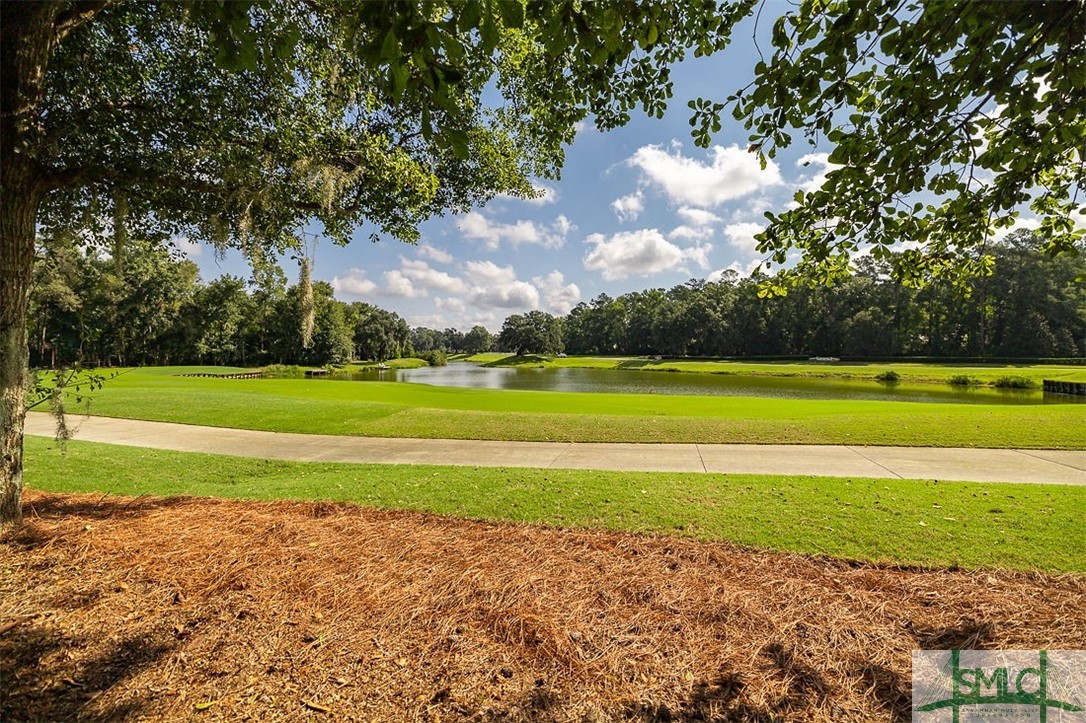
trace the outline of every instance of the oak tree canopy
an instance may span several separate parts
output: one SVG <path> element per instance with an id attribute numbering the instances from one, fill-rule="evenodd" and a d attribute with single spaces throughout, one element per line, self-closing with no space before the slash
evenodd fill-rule
<path id="1" fill-rule="evenodd" d="M 757 10 L 760 22 L 772 22 L 772 52 L 757 63 L 753 82 L 721 102 L 702 99 L 692 102 L 695 142 L 707 146 L 727 109 L 750 130 L 750 149 L 766 160 L 797 137 L 832 148 L 824 184 L 814 190 L 797 192 L 792 208 L 770 215 L 758 248 L 780 272 L 770 290 L 785 291 L 790 281 L 803 277 L 829 282 L 847 275 L 851 258 L 863 244 L 871 245 L 874 258 L 893 262 L 896 277 L 915 286 L 939 277 L 964 280 L 988 273 L 992 259 L 985 249 L 993 231 L 1010 226 L 1024 206 L 1038 217 L 1049 255 L 1079 252 L 1086 222 L 1079 196 L 1086 177 L 1086 7 L 1084 0 L 992 1 L 926 0 L 805 0 L 777 20 L 761 17 L 768 5 Z M 794 256 L 799 263 L 783 271 L 778 267 Z"/>
<path id="2" fill-rule="evenodd" d="M 0 4 L 0 153 L 3 157 L 0 235 L 0 524 L 18 521 L 27 354 L 25 320 L 37 228 L 59 233 L 69 229 L 114 238 L 113 254 L 122 262 L 129 227 L 152 239 L 177 236 L 243 250 L 257 266 L 269 253 L 300 246 L 296 235 L 301 225 L 319 221 L 328 237 L 343 242 L 364 222 L 399 240 L 414 241 L 418 223 L 433 215 L 467 209 L 497 194 L 531 195 L 531 177 L 556 178 L 578 123 L 590 116 L 601 130 L 623 125 L 636 108 L 661 117 L 671 92 L 668 67 L 692 52 L 708 55 L 725 47 L 733 22 L 749 10 L 750 0 L 721 6 L 712 0 L 568 2 L 495 0 L 348 3 L 335 0 L 247 0 L 208 2 L 126 2 L 122 0 L 63 0 L 16 2 Z"/>

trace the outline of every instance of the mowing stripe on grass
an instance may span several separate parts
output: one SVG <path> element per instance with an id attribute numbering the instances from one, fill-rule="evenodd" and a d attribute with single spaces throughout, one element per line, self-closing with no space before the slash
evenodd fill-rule
<path id="1" fill-rule="evenodd" d="M 807 444 L 1060 449 L 1086 449 L 1086 405 L 984 405 L 836 400 L 795 400 L 762 398 L 539 392 L 452 388 L 393 382 L 358 382 L 294 379 L 232 380 L 173 376 L 177 368 L 138 369 L 112 380 L 94 394 L 91 412 L 106 416 L 274 431 L 363 436 L 536 441 Z"/>

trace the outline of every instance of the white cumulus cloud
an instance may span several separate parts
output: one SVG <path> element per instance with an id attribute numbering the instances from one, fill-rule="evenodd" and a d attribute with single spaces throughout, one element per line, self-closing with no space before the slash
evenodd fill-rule
<path id="1" fill-rule="evenodd" d="M 455 297 L 447 297 L 445 298 L 439 297 L 434 299 L 435 308 L 439 310 L 445 310 L 457 313 L 461 313 L 465 311 L 467 307 L 464 301 Z"/>
<path id="2" fill-rule="evenodd" d="M 331 282 L 334 291 L 348 296 L 365 297 L 373 295 L 377 290 L 377 284 L 367 278 L 363 270 L 356 268 L 349 268 L 342 277 L 336 275 Z"/>
<path id="3" fill-rule="evenodd" d="M 468 289 L 464 281 L 445 272 L 434 269 L 424 261 L 401 258 L 401 265 L 400 274 L 427 289 L 454 294 L 463 293 Z"/>
<path id="4" fill-rule="evenodd" d="M 491 261 L 469 261 L 464 265 L 469 279 L 476 285 L 488 285 L 510 283 L 516 280 L 516 273 L 512 266 L 501 267 Z"/>
<path id="5" fill-rule="evenodd" d="M 512 283 L 476 289 L 472 294 L 471 299 L 472 303 L 478 306 L 528 310 L 538 309 L 540 304 L 540 295 L 535 286 L 523 281 L 516 281 Z"/>
<path id="6" fill-rule="evenodd" d="M 712 227 L 706 226 L 699 227 L 695 226 L 681 225 L 672 230 L 669 234 L 670 239 L 682 238 L 696 240 L 705 239 L 711 237 L 714 232 Z"/>
<path id="7" fill-rule="evenodd" d="M 778 166 L 770 160 L 763 170 L 756 156 L 737 146 L 714 146 L 710 149 L 708 163 L 682 155 L 682 147 L 675 143 L 669 151 L 655 144 L 640 147 L 627 162 L 640 170 L 645 181 L 662 189 L 673 203 L 701 207 L 710 207 L 783 183 Z"/>
<path id="8" fill-rule="evenodd" d="M 708 282 L 718 282 L 733 274 L 737 280 L 750 277 L 762 262 L 756 259 L 745 264 L 738 262 L 733 262 L 723 269 L 719 269 L 709 274 L 707 278 Z"/>
<path id="9" fill-rule="evenodd" d="M 383 295 L 407 298 L 419 298 L 429 295 L 425 289 L 415 287 L 411 279 L 406 276 L 399 270 L 391 270 L 384 273 L 382 277 L 384 285 L 382 292 Z"/>
<path id="10" fill-rule="evenodd" d="M 641 191 L 638 191 L 632 194 L 615 199 L 611 204 L 611 207 L 620 221 L 623 222 L 636 220 L 644 209 L 643 198 Z"/>
<path id="11" fill-rule="evenodd" d="M 468 300 L 472 305 L 485 308 L 490 307 L 525 310 L 538 309 L 540 304 L 539 290 L 531 284 L 517 279 L 516 273 L 512 266 L 500 266 L 490 261 L 472 261 L 465 264 L 467 276 L 472 286 L 468 293 Z"/>
<path id="12" fill-rule="evenodd" d="M 693 262 L 702 269 L 710 268 L 709 255 L 713 248 L 711 244 L 703 243 L 683 250 L 684 257 Z"/>
<path id="13" fill-rule="evenodd" d="M 671 231 L 668 235 L 669 239 L 683 238 L 693 240 L 703 240 L 711 237 L 714 233 L 713 226 L 723 220 L 718 216 L 707 210 L 685 206 L 680 208 L 675 212 L 686 222 Z"/>
<path id="14" fill-rule="evenodd" d="M 171 245 L 187 258 L 191 260 L 202 256 L 203 248 L 202 244 L 192 241 L 186 237 L 175 237 L 170 240 Z"/>
<path id="15" fill-rule="evenodd" d="M 433 246 L 429 244 L 423 243 L 418 248 L 419 255 L 441 264 L 449 264 L 454 261 L 454 257 L 446 251 Z"/>
<path id="16" fill-rule="evenodd" d="M 468 238 L 481 241 L 487 250 L 497 250 L 503 243 L 515 247 L 525 244 L 539 245 L 549 249 L 556 249 L 564 245 L 567 235 L 573 226 L 564 215 L 559 215 L 551 225 L 539 224 L 530 220 L 521 220 L 511 223 L 502 223 L 490 219 L 478 212 L 472 211 L 462 217 L 458 223 L 459 230 Z"/>
<path id="17" fill-rule="evenodd" d="M 699 264 L 706 260 L 707 248 L 703 246 L 685 250 L 667 240 L 656 228 L 618 233 L 608 238 L 602 234 L 591 234 L 585 241 L 594 246 L 584 257 L 584 268 L 601 271 L 605 280 L 616 280 L 636 276 L 646 276 L 660 272 L 679 268 L 685 260 L 692 260 Z"/>
<path id="18" fill-rule="evenodd" d="M 544 276 L 539 276 L 532 279 L 533 283 L 541 293 L 544 301 L 551 312 L 560 315 L 566 315 L 581 299 L 581 293 L 579 287 L 574 283 L 566 284 L 564 276 L 561 272 L 555 270 Z"/>
<path id="19" fill-rule="evenodd" d="M 757 255 L 755 235 L 764 231 L 764 225 L 756 223 L 742 222 L 728 225 L 724 227 L 724 233 L 729 245 L 748 256 Z"/>
<path id="20" fill-rule="evenodd" d="M 687 224 L 697 227 L 701 227 L 710 226 L 720 222 L 724 219 L 711 212 L 703 209 L 686 206 L 678 208 L 676 212 Z"/>
<path id="21" fill-rule="evenodd" d="M 796 161 L 797 167 L 808 168 L 813 167 L 813 175 L 800 180 L 800 188 L 806 192 L 817 191 L 825 182 L 827 173 L 841 166 L 829 162 L 829 153 L 812 153 L 803 156 Z"/>

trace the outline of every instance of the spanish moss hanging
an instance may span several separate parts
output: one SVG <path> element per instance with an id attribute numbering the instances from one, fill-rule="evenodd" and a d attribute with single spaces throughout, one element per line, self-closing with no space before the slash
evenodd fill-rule
<path id="1" fill-rule="evenodd" d="M 312 265 L 314 260 L 316 247 L 316 236 L 313 237 L 312 252 L 307 242 L 306 233 L 302 232 L 302 252 L 299 258 L 300 271 L 299 280 L 299 290 L 301 325 L 302 348 L 309 349 L 312 345 L 315 324 L 315 307 L 312 280 Z"/>

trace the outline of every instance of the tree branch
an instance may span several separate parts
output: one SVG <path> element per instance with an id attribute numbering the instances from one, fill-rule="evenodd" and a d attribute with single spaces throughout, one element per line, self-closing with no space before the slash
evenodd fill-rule
<path id="1" fill-rule="evenodd" d="M 156 175 L 140 171 L 121 170 L 102 168 L 98 169 L 88 168 L 66 168 L 57 170 L 47 170 L 43 172 L 43 180 L 50 190 L 60 188 L 81 186 L 93 183 L 118 183 L 122 185 L 149 185 L 162 188 L 193 191 L 199 193 L 225 194 L 235 191 L 241 187 L 231 187 L 207 181 Z"/>
<path id="2" fill-rule="evenodd" d="M 147 187 L 174 190 L 225 197 L 253 187 L 244 185 L 230 185 L 208 181 L 155 174 L 142 171 L 123 171 L 112 169 L 73 168 L 43 172 L 44 183 L 48 189 L 69 188 L 96 183 L 107 183 L 130 188 Z M 295 200 L 281 200 L 279 204 L 299 211 L 318 212 L 325 209 L 322 205 L 314 202 Z M 343 212 L 349 215 L 357 213 L 361 207 L 360 200 L 355 201 L 344 208 Z"/>
<path id="3" fill-rule="evenodd" d="M 116 1 L 114 0 L 80 0 L 71 5 L 66 11 L 59 13 L 54 22 L 54 45 L 59 45 L 70 32 L 91 19 L 99 12 Z"/>

